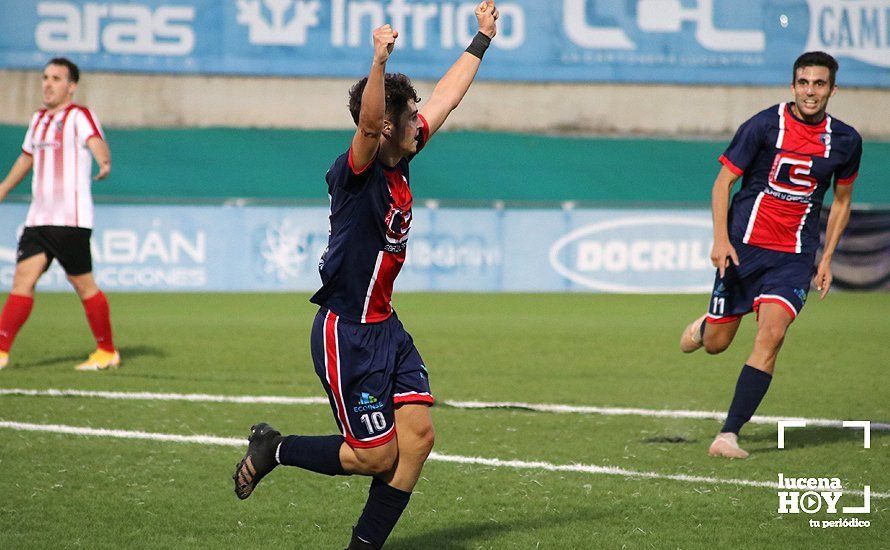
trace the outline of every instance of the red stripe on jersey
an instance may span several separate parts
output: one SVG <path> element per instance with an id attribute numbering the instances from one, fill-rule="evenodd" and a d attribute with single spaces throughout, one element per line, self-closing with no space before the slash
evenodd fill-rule
<path id="1" fill-rule="evenodd" d="M 391 197 L 393 200 L 393 205 L 405 212 L 409 211 L 412 206 L 412 194 L 409 185 L 400 168 L 398 167 L 392 170 L 385 170 L 384 172 Z"/>
<path id="2" fill-rule="evenodd" d="M 338 419 L 344 437 L 348 439 L 353 437 L 350 428 L 340 385 L 340 368 L 337 329 L 338 316 L 332 312 L 328 311 L 325 321 L 324 336 L 325 360 L 327 382 L 331 390 L 337 410 Z"/>
<path id="3" fill-rule="evenodd" d="M 758 207 L 752 211 L 751 215 L 753 219 L 749 220 L 750 230 L 743 243 L 782 252 L 799 252 L 799 233 L 811 206 L 806 203 L 784 201 L 762 192 Z"/>
<path id="4" fill-rule="evenodd" d="M 33 157 L 33 154 L 23 149 L 22 148 L 22 153 L 26 155 L 26 156 Z"/>
<path id="5" fill-rule="evenodd" d="M 35 149 L 35 155 L 34 180 L 36 184 L 33 190 L 33 200 L 36 204 L 37 213 L 42 211 L 43 197 L 43 189 L 38 189 L 35 187 L 43 185 L 46 165 L 46 150 L 42 145 L 45 141 L 53 116 L 49 116 L 41 136 L 37 140 L 41 146 Z M 44 115 L 49 114 L 44 110 L 35 126 L 34 134 L 36 138 L 39 126 L 43 121 Z"/>
<path id="6" fill-rule="evenodd" d="M 738 176 L 742 176 L 744 171 L 731 162 L 725 155 L 721 155 L 718 160 L 722 164 L 734 174 Z"/>
<path id="7" fill-rule="evenodd" d="M 95 122 L 91 113 L 90 110 L 83 106 L 75 105 L 85 116 L 92 129 L 92 133 L 85 141 L 85 142 L 94 137 L 98 137 L 104 140 L 102 133 Z"/>
<path id="8" fill-rule="evenodd" d="M 800 154 L 809 155 L 825 156 L 830 143 L 830 130 L 829 126 L 830 117 L 826 117 L 821 123 L 815 125 L 807 124 L 795 118 L 791 111 L 791 103 L 788 103 L 780 116 L 784 119 L 784 133 L 778 148 L 788 151 L 792 151 Z"/>
<path id="9" fill-rule="evenodd" d="M 377 151 L 373 156 L 369 162 L 364 166 L 359 169 L 356 169 L 353 158 L 353 150 L 350 145 L 347 158 L 348 164 L 351 170 L 354 175 L 360 175 L 367 171 L 373 164 L 377 157 Z"/>
<path id="10" fill-rule="evenodd" d="M 385 234 L 388 245 L 401 247 L 400 252 L 381 251 L 375 261 L 375 268 L 368 288 L 362 322 L 381 322 L 391 315 L 392 309 L 390 304 L 395 280 L 405 261 L 405 253 L 404 244 L 407 240 L 412 218 L 412 208 L 413 200 L 410 188 L 402 170 L 398 168 L 390 170 L 384 170 L 391 202 L 385 221 Z"/>
<path id="11" fill-rule="evenodd" d="M 79 199 L 79 185 L 75 183 L 74 190 L 74 226 L 79 227 L 79 212 L 80 208 Z M 76 179 L 80 177 L 79 170 L 79 155 L 75 148 L 74 161 L 74 169 L 73 174 Z M 78 127 L 75 119 L 75 124 L 73 125 L 74 135 L 74 142 L 76 148 L 79 142 L 78 139 L 79 135 L 78 131 Z"/>
<path id="12" fill-rule="evenodd" d="M 391 301 L 394 281 L 400 271 L 405 260 L 405 253 L 403 252 L 397 254 L 383 251 L 369 298 L 363 322 L 372 323 L 383 321 L 392 314 Z"/>
<path id="13" fill-rule="evenodd" d="M 67 225 L 68 220 L 65 217 L 65 210 L 64 197 L 65 199 L 64 179 L 65 124 L 70 113 L 74 106 L 70 105 L 65 111 L 57 126 L 54 142 L 55 146 L 53 150 L 54 173 L 53 184 L 53 224 L 58 217 L 57 214 L 61 213 L 63 221 L 63 225 Z M 75 180 L 74 185 L 78 185 Z"/>
<path id="14" fill-rule="evenodd" d="M 847 178 L 839 179 L 835 180 L 838 185 L 848 185 L 852 184 L 856 180 L 858 176 L 858 171 L 851 176 Z"/>

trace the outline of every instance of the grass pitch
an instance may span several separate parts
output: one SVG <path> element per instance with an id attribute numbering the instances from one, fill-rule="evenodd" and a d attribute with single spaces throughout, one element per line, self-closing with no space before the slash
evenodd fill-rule
<path id="1" fill-rule="evenodd" d="M 233 447 L 0 430 L 3 499 L 0 503 L 0 548 L 80 547 L 85 548 L 343 548 L 364 502 L 368 480 L 357 476 L 330 478 L 283 467 L 269 476 L 247 502 L 235 499 L 230 475 L 243 450 Z M 471 400 L 724 411 L 753 340 L 754 319 L 746 319 L 733 347 L 721 356 L 683 355 L 676 348 L 680 330 L 705 307 L 706 296 L 523 295 L 407 294 L 396 297 L 400 317 L 414 337 L 430 371 L 434 394 L 441 401 Z M 890 548 L 890 499 L 872 497 L 868 528 L 810 528 L 809 521 L 851 516 L 824 514 L 780 515 L 776 489 L 574 472 L 430 462 L 387 548 Z M 252 395 L 323 396 L 308 353 L 308 333 L 315 310 L 304 295 L 116 294 L 109 297 L 124 367 L 109 373 L 76 373 L 71 368 L 91 350 L 91 337 L 74 294 L 42 294 L 14 349 L 12 366 L 0 372 L 0 388 L 63 389 Z M 870 450 L 862 449 L 862 430 L 814 428 L 787 431 L 785 451 L 776 450 L 776 426 L 750 424 L 742 432 L 744 446 L 753 454 L 746 462 L 709 459 L 705 450 L 721 424 L 715 420 L 543 413 L 523 410 L 467 410 L 443 405 L 433 408 L 439 454 L 617 467 L 641 472 L 774 482 L 779 472 L 796 477 L 840 477 L 846 488 L 890 492 L 890 433 L 872 430 Z M 820 303 L 814 296 L 792 328 L 779 358 L 775 380 L 758 414 L 888 422 L 890 418 L 888 294 L 837 293 Z M 330 433 L 336 428 L 327 405 L 284 405 L 115 400 L 83 397 L 32 397 L 0 395 L 0 420 L 190 435 L 195 434 L 245 438 L 250 424 L 263 419 L 287 433 Z M 863 498 L 845 494 L 840 504 L 857 507 Z"/>

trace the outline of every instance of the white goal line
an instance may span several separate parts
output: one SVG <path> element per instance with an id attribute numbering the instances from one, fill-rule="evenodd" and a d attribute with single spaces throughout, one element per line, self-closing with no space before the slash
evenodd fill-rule
<path id="1" fill-rule="evenodd" d="M 504 460 L 500 459 L 454 455 L 449 455 L 433 452 L 428 459 L 432 461 L 524 470 L 539 470 L 622 476 L 623 477 L 668 480 L 699 484 L 716 484 L 779 489 L 778 483 L 742 479 L 720 478 L 630 470 L 622 468 L 580 464 L 556 464 L 540 461 Z M 0 420 L 0 428 L 22 431 L 32 431 L 71 435 L 105 437 L 128 439 L 238 447 L 244 447 L 247 443 L 246 439 L 201 435 L 184 435 L 83 427 L 53 424 L 36 424 Z M 890 498 L 890 493 L 870 492 L 871 498 L 884 499 Z M 862 490 L 844 490 L 845 494 L 864 495 Z"/>
<path id="2" fill-rule="evenodd" d="M 0 388 L 0 396 L 77 397 L 83 397 L 128 400 L 148 400 L 256 404 L 305 405 L 328 404 L 328 399 L 321 397 L 253 396 L 221 395 L 194 393 L 187 394 L 173 393 L 90 391 L 70 389 L 50 389 L 44 390 L 9 388 Z M 676 410 L 617 407 L 583 406 L 560 404 L 544 404 L 520 402 L 439 401 L 439 405 L 461 409 L 515 409 L 562 414 L 590 414 L 616 416 L 639 416 L 646 417 L 702 419 L 723 421 L 727 413 L 714 411 Z M 775 424 L 780 420 L 801 420 L 806 422 L 808 426 L 843 428 L 843 420 L 816 418 L 806 418 L 791 416 L 767 416 L 755 415 L 749 422 L 756 424 Z M 871 429 L 878 431 L 890 431 L 890 423 L 871 422 Z"/>

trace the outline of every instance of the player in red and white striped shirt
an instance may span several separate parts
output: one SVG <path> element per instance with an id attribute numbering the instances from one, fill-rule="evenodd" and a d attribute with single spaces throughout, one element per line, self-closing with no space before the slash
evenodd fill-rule
<path id="1" fill-rule="evenodd" d="M 0 369 L 7 365 L 13 340 L 31 312 L 36 283 L 54 259 L 58 260 L 83 303 L 88 321 L 97 342 L 97 350 L 76 368 L 81 371 L 102 370 L 120 365 L 120 357 L 113 343 L 108 301 L 94 281 L 90 247 L 93 219 L 91 188 L 92 160 L 96 160 L 99 170 L 94 179 L 101 180 L 107 177 L 111 170 L 110 152 L 97 118 L 88 108 L 72 103 L 79 78 L 78 66 L 64 58 L 53 58 L 43 70 L 43 108 L 32 116 L 22 147 L 22 152 L 6 177 L 0 184 L 0 201 L 32 171 L 32 201 L 18 246 L 17 261 L 12 290 L 0 315 Z"/>

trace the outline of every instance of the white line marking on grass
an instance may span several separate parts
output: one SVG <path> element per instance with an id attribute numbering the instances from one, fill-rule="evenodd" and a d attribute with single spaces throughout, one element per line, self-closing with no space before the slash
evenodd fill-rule
<path id="1" fill-rule="evenodd" d="M 328 399 L 317 397 L 257 396 L 245 396 L 197 394 L 91 391 L 67 389 L 56 389 L 40 390 L 11 388 L 13 389 L 0 389 L 0 396 L 7 395 L 53 397 L 88 397 L 129 400 L 156 400 L 256 404 L 311 405 L 328 404 Z M 615 407 L 579 406 L 559 404 L 540 404 L 517 402 L 439 401 L 441 405 L 462 409 L 519 409 L 541 412 L 564 414 L 594 414 L 614 416 L 636 416 L 670 418 L 705 419 L 723 421 L 726 413 L 713 411 L 673 410 Z M 755 416 L 748 422 L 756 424 L 776 424 L 780 420 L 803 420 L 810 426 L 843 428 L 843 420 L 778 416 Z M 871 430 L 882 431 L 890 430 L 890 423 L 872 422 Z"/>
<path id="2" fill-rule="evenodd" d="M 126 400 L 151 400 L 230 403 L 253 404 L 317 405 L 322 404 L 328 404 L 328 399 L 319 397 L 256 396 L 237 396 L 229 395 L 195 394 L 136 392 L 91 391 L 67 389 L 32 390 L 27 389 L 0 389 L 0 395 L 36 396 L 41 397 L 89 397 Z"/>
<path id="3" fill-rule="evenodd" d="M 615 407 L 579 406 L 555 404 L 536 404 L 517 402 L 499 402 L 449 401 L 444 404 L 459 408 L 472 409 L 513 408 L 526 409 L 539 412 L 637 416 L 673 418 L 710 419 L 724 421 L 727 413 L 714 411 L 673 410 Z M 809 426 L 818 426 L 843 428 L 843 420 L 778 416 L 763 416 L 757 415 L 752 417 L 749 423 L 762 424 L 776 424 L 780 420 L 805 420 Z M 890 423 L 875 423 L 870 424 L 873 430 L 890 430 Z"/>
<path id="4" fill-rule="evenodd" d="M 720 484 L 778 489 L 778 483 L 751 480 L 719 478 L 629 470 L 621 468 L 579 464 L 568 464 L 562 465 L 539 461 L 506 460 L 455 455 L 448 455 L 434 452 L 429 455 L 429 460 L 440 462 L 477 465 L 499 468 L 524 469 L 611 475 L 633 478 L 659 479 L 704 484 Z M 242 447 L 248 443 L 246 439 L 220 437 L 203 435 L 183 435 L 82 427 L 51 424 L 35 424 L 0 420 L 0 427 L 20 431 L 33 431 L 82 436 L 92 436 L 212 445 Z M 871 492 L 871 498 L 885 499 L 890 498 L 890 493 Z M 851 490 L 844 490 L 844 493 L 863 495 L 863 491 Z"/>

